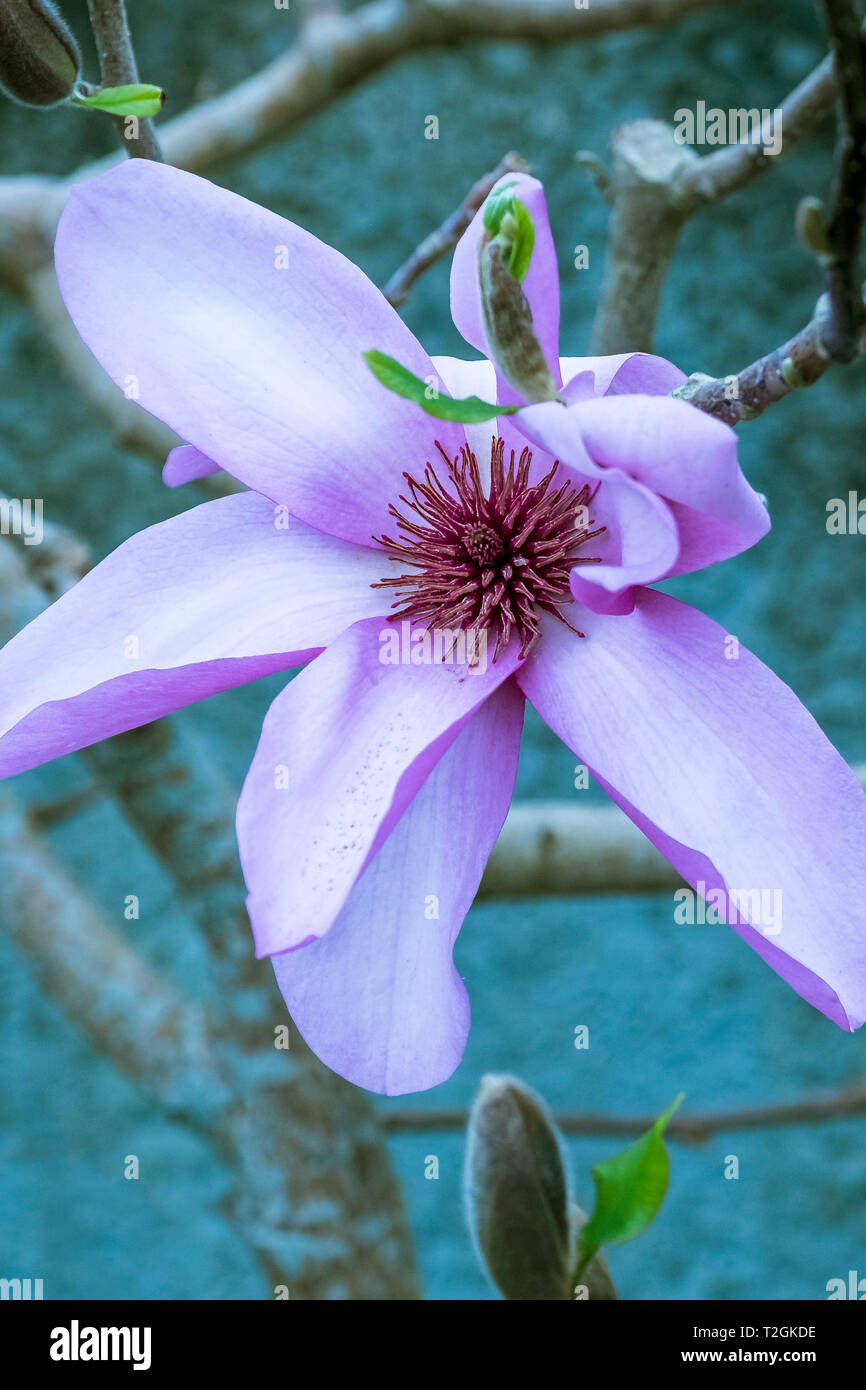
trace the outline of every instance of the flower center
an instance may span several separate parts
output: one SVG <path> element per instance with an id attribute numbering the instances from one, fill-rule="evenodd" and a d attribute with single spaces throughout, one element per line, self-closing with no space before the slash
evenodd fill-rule
<path id="1" fill-rule="evenodd" d="M 476 457 L 467 446 L 452 460 L 437 442 L 451 488 L 444 486 L 428 462 L 421 482 L 404 472 L 409 495 L 400 497 L 405 513 L 393 505 L 389 509 L 399 528 L 400 538 L 376 537 L 391 559 L 408 567 L 408 571 L 372 586 L 399 589 L 391 619 L 408 618 L 435 630 L 488 632 L 495 637 L 494 663 L 514 632 L 519 636 L 521 657 L 526 655 L 539 630 L 540 610 L 549 612 L 571 627 L 560 608 L 573 602 L 569 580 L 574 565 L 598 563 L 601 557 L 577 554 L 585 543 L 606 529 L 595 526 L 589 510 L 595 496 L 588 483 L 579 488 L 567 480 L 553 489 L 558 460 L 542 480 L 530 483 L 531 452 L 525 448 L 517 460 L 512 450 L 506 469 L 504 440 L 494 437 L 491 448 L 490 486 L 485 492 Z"/>
<path id="2" fill-rule="evenodd" d="M 490 526 L 482 524 L 469 524 L 462 529 L 463 547 L 468 560 L 485 567 L 501 559 L 504 553 L 504 544 L 501 535 Z"/>

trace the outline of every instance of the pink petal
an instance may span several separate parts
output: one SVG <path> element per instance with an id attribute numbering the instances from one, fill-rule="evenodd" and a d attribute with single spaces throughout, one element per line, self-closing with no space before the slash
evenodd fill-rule
<path id="1" fill-rule="evenodd" d="M 163 482 L 170 487 L 176 487 L 221 471 L 220 465 L 201 453 L 194 446 L 184 445 L 172 450 L 169 454 L 163 469 Z"/>
<path id="2" fill-rule="evenodd" d="M 656 490 L 633 477 L 624 467 L 606 467 L 595 461 L 585 446 L 581 424 L 584 412 L 603 402 L 590 399 L 572 406 L 550 403 L 527 407 L 513 419 L 525 439 L 543 451 L 535 461 L 536 468 L 549 456 L 559 459 L 564 473 L 579 487 L 585 480 L 600 486 L 590 512 L 595 525 L 604 525 L 606 533 L 587 544 L 585 554 L 600 557 L 601 563 L 576 567 L 572 573 L 572 592 L 579 601 L 598 612 L 629 612 L 633 604 L 633 586 L 655 582 L 673 571 L 678 562 L 680 540 L 673 511 Z"/>
<path id="3" fill-rule="evenodd" d="M 730 557 L 753 545 L 770 528 L 767 510 L 738 467 L 736 435 L 728 426 L 682 401 L 665 396 L 607 395 L 564 408 L 555 402 L 526 407 L 514 420 L 518 427 L 531 441 L 568 464 L 576 474 L 603 481 L 598 503 L 601 523 L 609 524 L 602 512 L 613 503 L 616 516 L 625 505 L 634 510 L 638 504 L 633 497 L 626 505 L 622 490 L 638 487 L 655 496 L 665 509 L 643 523 L 652 530 L 640 538 L 627 535 L 623 519 L 621 535 L 611 530 L 602 553 L 605 564 L 575 570 L 572 589 L 580 600 L 599 611 L 629 612 L 634 597 L 626 587 L 691 571 Z M 625 558 L 636 545 L 641 555 L 633 566 Z M 665 541 L 665 532 L 676 535 L 676 545 Z M 666 562 L 668 568 L 656 569 L 656 560 Z M 619 492 L 611 498 L 611 483 Z"/>
<path id="4" fill-rule="evenodd" d="M 535 225 L 535 244 L 529 271 L 522 286 L 530 306 L 536 335 L 558 384 L 560 384 L 558 354 L 559 326 L 559 279 L 555 247 L 549 224 L 543 187 L 539 181 L 525 174 L 508 174 L 499 181 L 493 192 L 512 184 L 514 195 L 527 206 Z M 484 229 L 483 209 L 478 212 L 455 250 L 451 276 L 451 308 L 453 321 L 464 339 L 488 358 L 491 354 L 484 328 L 478 276 L 478 249 Z M 505 404 L 515 403 L 520 399 L 508 383 L 500 377 L 498 400 Z"/>
<path id="5" fill-rule="evenodd" d="M 654 581 L 671 571 L 679 554 L 678 528 L 671 508 L 648 488 L 642 486 L 620 470 L 599 469 L 575 438 L 570 423 L 575 417 L 555 404 L 546 436 L 553 445 L 561 444 L 577 465 L 570 472 L 579 485 L 587 479 L 605 484 L 592 511 L 597 522 L 606 526 L 605 534 L 592 542 L 586 553 L 603 558 L 601 564 L 574 568 L 571 587 L 576 599 L 599 612 L 629 612 L 633 602 L 631 586 Z M 486 400 L 494 400 L 495 368 L 485 359 L 469 362 L 447 357 L 435 357 L 434 367 L 450 396 L 463 397 L 474 394 Z M 530 430 L 518 431 L 512 417 L 504 416 L 484 424 L 465 427 L 467 441 L 478 457 L 482 479 L 489 484 L 490 444 L 498 433 L 505 441 L 507 450 L 518 454 L 527 444 Z M 594 395 L 595 380 L 592 368 L 572 376 L 567 389 L 582 401 Z M 549 471 L 554 458 L 545 448 L 534 447 L 532 474 L 537 479 Z M 523 410 L 516 420 L 535 419 L 533 411 Z M 585 359 L 590 362 L 605 363 L 614 359 Z M 627 366 L 636 353 L 622 359 Z M 566 428 L 563 434 L 556 432 L 560 423 Z"/>
<path id="6" fill-rule="evenodd" d="M 378 384 L 361 356 L 373 347 L 390 354 L 422 378 L 433 371 L 429 358 L 384 298 L 356 266 L 297 226 L 226 190 L 172 167 L 135 159 L 73 189 L 59 226 L 55 256 L 62 294 L 79 333 L 110 376 L 202 454 L 320 530 L 365 544 L 386 525 L 388 505 L 400 491 L 402 470 L 432 454 L 435 437 L 456 450 L 463 436 L 459 428 L 434 421 Z"/>
<path id="7" fill-rule="evenodd" d="M 373 857 L 326 937 L 302 948 L 272 957 L 277 979 L 295 1023 L 314 1052 L 331 1069 L 366 1089 L 392 1095 L 428 1089 L 448 1079 L 461 1059 L 469 1027 L 469 1000 L 452 960 L 453 947 L 510 804 L 516 775 L 524 701 L 513 681 L 507 681 L 479 708 L 435 767 L 378 853 Z"/>
<path id="8" fill-rule="evenodd" d="M 730 913 L 735 930 L 800 994 L 845 1029 L 860 1027 L 866 1014 L 866 798 L 856 778 L 791 691 L 748 651 L 734 648 L 723 627 L 661 592 L 642 591 L 629 617 L 586 617 L 584 642 L 554 622 L 546 622 L 542 641 L 517 678 L 541 716 L 692 885 L 702 881 L 708 890 L 768 895 Z"/>
<path id="9" fill-rule="evenodd" d="M 686 381 L 686 374 L 666 359 L 642 352 L 599 357 L 561 359 L 562 380 L 568 383 L 581 372 L 592 371 L 595 378 L 595 394 L 600 396 L 627 394 L 667 395 Z"/>
<path id="10" fill-rule="evenodd" d="M 264 721 L 262 736 L 238 803 L 237 830 L 258 956 L 294 948 L 326 933 L 344 905 L 356 881 L 470 716 L 518 667 L 517 643 L 513 641 L 494 666 L 490 658 L 474 673 L 458 663 L 387 665 L 388 645 L 403 626 L 368 619 L 342 635 L 277 697 Z"/>
<path id="11" fill-rule="evenodd" d="M 245 493 L 206 503 L 132 537 L 6 645 L 0 655 L 0 775 L 7 776 L 145 723 L 207 696 L 308 660 L 353 622 L 383 608 L 381 592 L 368 587 L 381 575 L 382 561 L 373 551 L 325 536 L 292 519 L 286 531 L 273 505 L 255 493 Z"/>

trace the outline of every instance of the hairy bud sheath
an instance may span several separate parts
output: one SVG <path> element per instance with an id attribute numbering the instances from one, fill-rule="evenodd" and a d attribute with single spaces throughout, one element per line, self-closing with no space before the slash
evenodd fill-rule
<path id="1" fill-rule="evenodd" d="M 543 1100 L 516 1078 L 509 1076 L 484 1077 L 469 1122 L 465 1175 L 466 1214 L 480 1258 L 500 1293 L 508 1300 L 570 1300 L 570 1279 L 573 1241 L 571 1231 L 568 1179 L 557 1132 Z"/>
<path id="2" fill-rule="evenodd" d="M 509 268 L 501 240 L 482 239 L 479 251 L 479 278 L 484 326 L 493 360 L 514 389 L 529 403 L 561 399 L 559 392 L 535 333 L 530 306 L 518 280 Z"/>
<path id="3" fill-rule="evenodd" d="M 0 88 L 21 104 L 38 107 L 49 107 L 65 101 L 72 93 L 80 75 L 81 57 L 76 40 L 56 8 L 49 0 L 3 0 L 0 4 Z"/>

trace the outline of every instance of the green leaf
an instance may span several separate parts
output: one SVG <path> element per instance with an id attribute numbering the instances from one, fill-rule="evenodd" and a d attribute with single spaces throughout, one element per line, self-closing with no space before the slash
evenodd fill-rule
<path id="1" fill-rule="evenodd" d="M 147 118 L 157 115 L 161 110 L 165 100 L 165 92 L 160 88 L 153 85 L 139 83 L 101 89 L 89 96 L 73 96 L 72 101 L 75 105 L 99 110 L 115 116 L 135 115 L 141 118 Z"/>
<path id="2" fill-rule="evenodd" d="M 498 236 L 503 217 L 511 210 L 515 200 L 510 190 L 516 186 L 516 180 L 512 180 L 489 195 L 484 205 L 483 222 L 486 230 L 491 237 Z"/>
<path id="3" fill-rule="evenodd" d="M 505 263 L 513 276 L 521 284 L 529 270 L 535 242 L 535 230 L 529 209 L 521 202 L 514 198 L 512 211 L 503 221 L 500 231 L 500 241 L 505 236 L 506 242 L 504 254 Z"/>
<path id="4" fill-rule="evenodd" d="M 645 1135 L 614 1157 L 594 1166 L 592 1172 L 596 1193 L 595 1207 L 591 1218 L 580 1232 L 576 1281 L 603 1244 L 623 1244 L 642 1234 L 653 1221 L 661 1208 L 669 1183 L 669 1161 L 662 1138 L 666 1125 L 684 1099 L 680 1093 Z"/>
<path id="5" fill-rule="evenodd" d="M 372 350 L 363 354 L 369 368 L 382 385 L 394 393 L 417 404 L 428 414 L 435 418 L 460 423 L 482 423 L 503 415 L 515 414 L 521 407 L 500 405 L 486 402 L 475 396 L 459 399 L 438 395 L 438 388 L 419 378 L 393 358 L 376 350 Z"/>
<path id="6" fill-rule="evenodd" d="M 498 242 L 502 249 L 502 257 L 508 270 L 517 281 L 522 283 L 529 271 L 535 242 L 535 230 L 530 212 L 524 203 L 510 193 L 510 189 L 515 185 L 507 184 L 489 197 L 484 210 L 484 226 L 489 236 Z"/>

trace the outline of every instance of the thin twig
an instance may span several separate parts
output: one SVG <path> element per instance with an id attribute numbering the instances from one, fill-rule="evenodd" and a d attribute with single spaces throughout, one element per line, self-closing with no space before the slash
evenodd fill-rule
<path id="1" fill-rule="evenodd" d="M 88 11 L 99 58 L 102 83 L 106 88 L 138 83 L 139 75 L 126 10 L 125 0 L 88 0 Z M 115 121 L 118 128 L 122 144 L 129 156 L 161 160 L 161 151 L 150 120 L 116 116 Z M 135 120 L 137 134 L 127 135 L 127 121 Z"/>
<path id="2" fill-rule="evenodd" d="M 673 394 L 732 425 L 757 418 L 770 406 L 794 391 L 815 384 L 834 364 L 851 362 L 866 351 L 866 314 L 859 262 L 866 205 L 866 47 L 864 31 L 852 0 L 824 0 L 832 52 L 824 64 L 820 83 L 814 84 L 811 103 L 812 115 L 823 102 L 829 78 L 838 95 L 839 129 L 835 201 L 830 217 L 811 240 L 824 272 L 825 290 L 808 325 L 788 341 L 735 374 L 719 378 L 696 372 Z M 703 166 L 720 158 L 719 154 L 699 162 Z M 821 101 L 816 103 L 814 92 L 821 86 Z"/>
<path id="3" fill-rule="evenodd" d="M 716 416 L 732 426 L 756 419 L 768 408 L 796 390 L 813 385 L 835 364 L 822 340 L 828 313 L 827 296 L 822 296 L 808 325 L 783 345 L 755 361 L 738 373 L 719 378 L 700 373 L 692 374 L 686 383 L 671 394 L 689 402 L 706 413 Z"/>
<path id="4" fill-rule="evenodd" d="M 737 1131 L 753 1131 L 807 1124 L 817 1124 L 858 1117 L 866 1114 L 866 1087 L 857 1087 L 835 1093 L 812 1096 L 798 1101 L 743 1109 L 673 1117 L 666 1129 L 666 1136 L 684 1143 L 703 1143 L 718 1134 Z M 613 1116 L 598 1112 L 568 1112 L 554 1116 L 557 1126 L 565 1135 L 604 1138 L 630 1138 L 644 1133 L 655 1123 L 656 1115 Z M 419 1109 L 411 1111 L 390 1110 L 383 1115 L 384 1128 L 390 1133 L 424 1133 L 434 1131 L 460 1131 L 466 1127 L 468 1112 L 460 1109 L 441 1111 Z"/>
<path id="5" fill-rule="evenodd" d="M 778 155 L 766 154 L 764 144 L 741 142 L 718 148 L 703 156 L 684 173 L 678 189 L 678 201 L 692 214 L 703 205 L 719 201 L 742 189 L 771 169 L 779 160 L 787 157 L 831 115 L 837 90 L 832 55 L 827 55 L 779 105 L 781 116 L 777 127 L 783 134 L 782 147 Z"/>
<path id="6" fill-rule="evenodd" d="M 511 152 L 504 156 L 497 168 L 477 181 L 459 207 L 432 233 L 426 237 L 388 281 L 383 290 L 385 296 L 396 309 L 405 303 L 412 289 L 422 275 L 454 249 L 496 183 L 508 173 L 525 172 L 529 167 L 519 154 Z"/>

